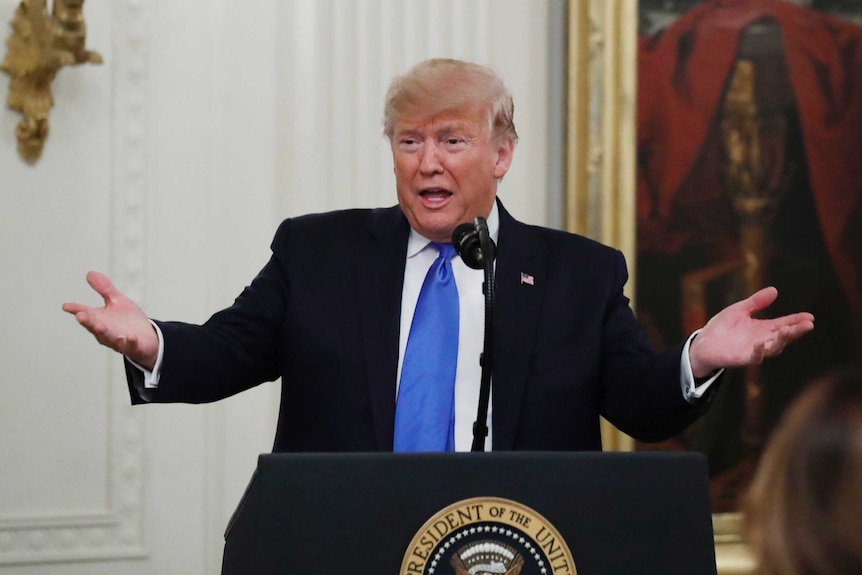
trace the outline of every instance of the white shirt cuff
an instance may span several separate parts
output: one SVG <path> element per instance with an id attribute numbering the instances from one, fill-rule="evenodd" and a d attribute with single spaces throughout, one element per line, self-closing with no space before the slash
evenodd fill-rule
<path id="1" fill-rule="evenodd" d="M 693 403 L 700 399 L 723 372 L 723 368 L 717 371 L 713 374 L 705 381 L 697 384 L 695 377 L 693 376 L 689 354 L 690 345 L 693 340 L 701 330 L 698 329 L 690 336 L 684 345 L 681 356 L 680 363 L 680 380 L 682 392 L 684 397 L 688 402 Z"/>
<path id="2" fill-rule="evenodd" d="M 144 376 L 144 389 L 154 389 L 158 387 L 162 362 L 163 358 L 164 346 L 163 335 L 160 329 L 156 323 L 150 320 L 157 334 L 159 345 L 157 358 L 152 371 L 148 370 L 126 356 L 126 358 L 131 364 L 142 372 Z"/>

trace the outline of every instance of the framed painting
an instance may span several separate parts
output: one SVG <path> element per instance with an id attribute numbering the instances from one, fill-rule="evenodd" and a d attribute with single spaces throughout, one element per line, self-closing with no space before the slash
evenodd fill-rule
<path id="1" fill-rule="evenodd" d="M 738 510 L 762 449 L 786 407 L 811 379 L 833 367 L 862 357 L 862 7 L 862 0 L 624 0 L 602 3 L 591 0 L 570 1 L 568 186 L 567 227 L 623 249 L 630 264 L 636 312 L 657 349 L 666 349 L 683 340 L 719 309 L 769 284 L 778 287 L 779 298 L 767 312 L 769 316 L 805 310 L 815 314 L 816 330 L 761 366 L 727 372 L 709 413 L 680 436 L 659 444 L 635 444 L 621 434 L 607 431 L 605 443 L 616 449 L 701 451 L 708 457 L 719 572 L 748 572 L 752 563 L 745 557 Z"/>

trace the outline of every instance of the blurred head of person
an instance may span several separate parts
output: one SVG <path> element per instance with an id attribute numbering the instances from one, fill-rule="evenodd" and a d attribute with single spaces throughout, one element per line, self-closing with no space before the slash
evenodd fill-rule
<path id="1" fill-rule="evenodd" d="M 814 381 L 794 402 L 785 414 L 765 449 L 745 502 L 745 519 L 749 540 L 758 562 L 758 574 L 769 575 L 862 574 L 862 371 L 855 368 L 834 373 Z"/>

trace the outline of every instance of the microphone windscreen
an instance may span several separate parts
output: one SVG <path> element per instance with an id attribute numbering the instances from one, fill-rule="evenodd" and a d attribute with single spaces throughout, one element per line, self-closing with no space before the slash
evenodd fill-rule
<path id="1" fill-rule="evenodd" d="M 475 269 L 482 270 L 484 263 L 480 240 L 473 223 L 465 223 L 458 226 L 454 231 L 452 237 L 452 243 L 456 251 L 468 267 Z"/>

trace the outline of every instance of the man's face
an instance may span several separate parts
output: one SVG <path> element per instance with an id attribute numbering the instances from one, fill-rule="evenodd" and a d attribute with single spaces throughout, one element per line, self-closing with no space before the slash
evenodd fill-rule
<path id="1" fill-rule="evenodd" d="M 459 224 L 472 221 L 477 216 L 487 217 L 495 200 L 497 182 L 507 171 L 511 162 L 514 146 L 511 138 L 503 137 L 492 139 L 486 114 L 478 111 L 474 113 L 446 112 L 427 117 L 401 119 L 396 121 L 391 142 L 399 203 L 412 228 L 433 241 L 450 243 L 452 233 Z"/>

